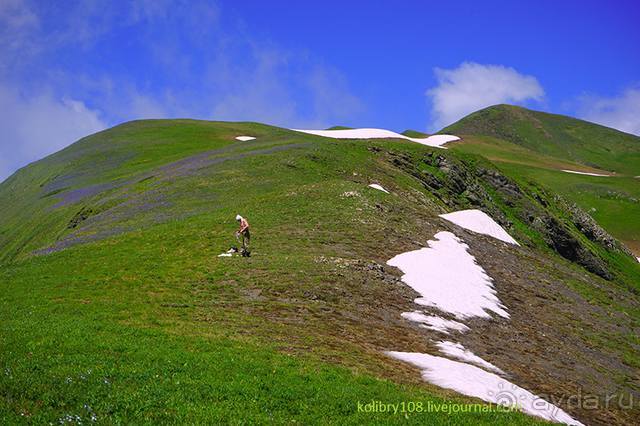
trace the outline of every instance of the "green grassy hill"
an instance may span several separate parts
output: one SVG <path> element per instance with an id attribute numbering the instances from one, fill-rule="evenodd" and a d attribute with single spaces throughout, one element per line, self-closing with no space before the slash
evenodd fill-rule
<path id="1" fill-rule="evenodd" d="M 333 126 L 326 129 L 327 130 L 347 130 L 352 129 L 351 127 L 341 126 Z"/>
<path id="2" fill-rule="evenodd" d="M 635 219 L 640 216 L 640 180 L 636 178 L 640 173 L 640 137 L 569 117 L 528 110 L 520 107 L 505 105 L 497 105 L 473 113 L 443 130 L 465 137 L 463 142 L 452 145 L 452 149 L 484 156 L 499 165 L 500 169 L 512 176 L 539 182 L 577 204 L 591 215 L 607 230 L 626 244 L 636 255 L 640 257 L 640 221 Z M 597 177 L 565 173 L 561 170 L 568 170 L 611 175 L 610 177 Z"/>
<path id="3" fill-rule="evenodd" d="M 437 354 L 430 342 L 443 336 L 407 322 L 399 314 L 415 309 L 415 292 L 400 282 L 400 272 L 384 263 L 398 253 L 423 246 L 440 230 L 456 231 L 491 276 L 511 316 L 510 322 L 480 321 L 466 334 L 455 337 L 468 348 L 508 372 L 515 382 L 538 394 L 563 395 L 576 393 L 638 395 L 640 300 L 640 268 L 621 246 L 542 186 L 519 177 L 510 178 L 482 156 L 434 148 L 402 140 L 340 141 L 255 123 L 229 123 L 188 120 L 150 120 L 127 123 L 80 140 L 64 150 L 21 169 L 0 186 L 0 422 L 5 423 L 185 423 L 326 423 L 533 424 L 538 420 L 518 413 L 412 413 L 400 416 L 357 412 L 358 402 L 479 402 L 422 382 L 418 371 L 383 354 L 389 349 Z M 522 244 L 518 248 L 463 230 L 439 218 L 437 214 L 465 208 L 481 208 L 499 222 Z M 235 214 L 247 216 L 253 229 L 253 257 L 217 257 L 234 243 Z M 559 404 L 583 421 L 632 424 L 638 411 L 573 409 Z M 367 187 L 372 182 L 383 184 L 390 194 Z M 234 140 L 243 134 L 257 138 L 247 143 Z"/>
<path id="4" fill-rule="evenodd" d="M 404 131 L 401 133 L 405 136 L 415 138 L 425 138 L 429 136 L 428 134 L 414 130 L 408 129 Z"/>
<path id="5" fill-rule="evenodd" d="M 514 143 L 536 153 L 581 164 L 588 167 L 634 176 L 640 171 L 640 158 L 639 137 L 599 125 L 570 117 L 525 109 L 521 107 L 508 105 L 496 105 L 478 111 L 443 129 L 444 132 L 460 135 L 469 135 L 488 136 Z"/>

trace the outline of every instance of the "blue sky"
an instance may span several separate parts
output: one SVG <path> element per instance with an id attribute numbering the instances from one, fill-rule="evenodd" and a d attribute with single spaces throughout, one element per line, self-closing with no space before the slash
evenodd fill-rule
<path id="1" fill-rule="evenodd" d="M 294 1 L 74 1 L 0 0 L 0 181 L 16 169 L 60 149 L 83 136 L 124 121 L 141 118 L 192 117 L 206 119 L 259 121 L 282 126 L 314 128 L 338 125 L 434 131 L 479 108 L 498 103 L 512 103 L 587 119 L 640 135 L 640 6 L 633 1 L 339 1 L 310 2 Z"/>

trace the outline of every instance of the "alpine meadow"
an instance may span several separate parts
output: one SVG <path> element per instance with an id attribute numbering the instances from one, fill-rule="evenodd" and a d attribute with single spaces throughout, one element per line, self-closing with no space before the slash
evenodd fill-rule
<path id="1" fill-rule="evenodd" d="M 546 425 L 637 425 L 640 417 L 640 106 L 639 5 L 630 1 L 511 2 L 500 0 L 441 2 L 269 2 L 212 0 L 110 1 L 0 0 L 0 425 Z"/>

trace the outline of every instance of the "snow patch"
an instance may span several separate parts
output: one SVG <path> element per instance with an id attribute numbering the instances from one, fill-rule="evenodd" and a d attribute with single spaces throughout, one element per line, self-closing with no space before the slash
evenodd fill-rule
<path id="1" fill-rule="evenodd" d="M 469 351 L 461 344 L 448 341 L 442 341 L 436 344 L 442 353 L 459 360 L 468 363 L 474 364 L 487 370 L 490 370 L 500 374 L 505 374 L 502 370 Z"/>
<path id="2" fill-rule="evenodd" d="M 442 134 L 444 135 L 433 135 L 426 138 L 410 138 L 410 140 L 427 145 L 432 146 L 441 146 L 447 143 L 460 140 L 458 136 Z"/>
<path id="3" fill-rule="evenodd" d="M 239 141 L 249 141 L 254 140 L 257 138 L 250 136 L 237 136 L 235 139 Z"/>
<path id="4" fill-rule="evenodd" d="M 389 191 L 388 191 L 380 185 L 378 184 L 370 184 L 369 187 L 382 191 L 388 194 L 389 194 Z"/>
<path id="5" fill-rule="evenodd" d="M 374 128 L 359 128 L 357 129 L 331 130 L 312 130 L 290 129 L 296 131 L 326 137 L 340 139 L 369 139 L 386 138 L 403 139 L 434 147 L 440 147 L 449 142 L 460 140 L 459 137 L 451 135 L 435 135 L 424 138 L 412 138 L 389 130 Z"/>
<path id="6" fill-rule="evenodd" d="M 389 351 L 386 355 L 411 364 L 421 369 L 423 379 L 438 386 L 456 391 L 465 395 L 478 398 L 488 402 L 506 406 L 513 406 L 518 405 L 521 410 L 531 415 L 540 417 L 547 420 L 564 423 L 570 425 L 583 425 L 563 410 L 522 388 L 508 381 L 493 373 L 484 370 L 476 366 L 427 354 Z"/>
<path id="7" fill-rule="evenodd" d="M 609 177 L 612 175 L 594 173 L 584 172 L 569 170 L 562 169 L 563 172 L 575 174 L 591 176 L 605 177 Z"/>
<path id="8" fill-rule="evenodd" d="M 217 256 L 219 257 L 232 257 L 232 254 L 230 253 L 222 253 Z"/>
<path id="9" fill-rule="evenodd" d="M 458 331 L 462 333 L 471 329 L 464 324 L 459 322 L 442 318 L 441 317 L 432 315 L 428 316 L 418 311 L 406 312 L 401 314 L 402 317 L 410 321 L 419 323 L 425 328 L 441 332 L 448 335 L 450 330 Z"/>
<path id="10" fill-rule="evenodd" d="M 449 313 L 462 320 L 472 317 L 491 318 L 490 312 L 509 319 L 508 312 L 497 296 L 492 280 L 468 251 L 469 247 L 451 232 L 442 231 L 436 234 L 427 247 L 397 255 L 386 263 L 398 267 L 403 273 L 402 280 L 422 296 L 414 301 L 418 304 L 432 306 Z M 435 344 L 441 352 L 452 359 L 420 353 L 389 351 L 387 355 L 420 368 L 424 380 L 438 386 L 489 402 L 505 406 L 516 406 L 525 413 L 548 420 L 573 425 L 583 425 L 563 410 L 526 390 L 502 378 L 505 373 L 499 368 L 465 348 L 462 344 L 449 341 L 441 341 Z M 518 244 L 508 233 L 484 213 L 478 210 L 467 210 L 440 216 L 474 232 L 482 233 L 512 244 Z M 463 323 L 425 314 L 419 311 L 402 313 L 403 318 L 418 323 L 423 327 L 449 334 L 449 330 L 466 331 L 470 329 Z"/>
<path id="11" fill-rule="evenodd" d="M 476 209 L 472 209 L 470 210 L 464 210 L 441 215 L 439 216 L 451 222 L 468 230 L 478 233 L 491 236 L 502 241 L 515 245 L 519 245 L 517 241 L 513 238 L 497 223 L 489 216 L 485 213 Z"/>
<path id="12" fill-rule="evenodd" d="M 436 241 L 428 241 L 428 247 L 400 254 L 389 260 L 388 265 L 397 267 L 403 272 L 402 281 L 419 293 L 422 297 L 416 299 L 415 303 L 427 306 L 432 306 L 454 315 L 459 319 L 478 317 L 490 318 L 489 310 L 504 318 L 509 318 L 509 314 L 498 298 L 491 279 L 482 268 L 476 262 L 474 257 L 467 252 L 468 246 L 450 232 L 443 231 L 435 234 Z"/>

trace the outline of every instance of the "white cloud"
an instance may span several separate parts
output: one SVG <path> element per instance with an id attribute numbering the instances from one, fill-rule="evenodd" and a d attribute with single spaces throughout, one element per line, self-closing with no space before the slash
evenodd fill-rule
<path id="1" fill-rule="evenodd" d="M 502 103 L 520 103 L 530 100 L 541 101 L 544 96 L 544 90 L 535 77 L 521 74 L 512 68 L 499 65 L 486 65 L 470 62 L 466 62 L 454 69 L 444 69 L 436 68 L 435 73 L 438 85 L 426 92 L 432 103 L 432 128 L 438 129 L 450 124 L 472 112 L 485 107 Z"/>
<path id="2" fill-rule="evenodd" d="M 105 124 L 100 118 L 98 113 L 88 108 L 83 102 L 68 98 L 56 98 L 49 93 L 44 93 L 31 97 L 26 97 L 14 89 L 0 85 L 0 120 L 0 182 L 19 167 L 57 151 L 80 138 L 105 128 Z"/>
<path id="3" fill-rule="evenodd" d="M 581 118 L 629 133 L 640 135 L 640 87 L 632 87 L 625 90 L 618 96 L 608 98 L 588 95 L 581 97 L 579 101 L 578 114 Z"/>
<path id="4" fill-rule="evenodd" d="M 134 93 L 130 95 L 129 105 L 127 111 L 127 120 L 144 119 L 154 119 L 167 118 L 169 114 L 161 102 L 148 95 L 138 93 Z"/>
<path id="5" fill-rule="evenodd" d="M 4 72 L 17 61 L 21 61 L 26 56 L 30 56 L 35 48 L 35 43 L 32 36 L 38 29 L 40 25 L 40 21 L 38 17 L 23 0 L 0 0 L 0 71 Z"/>
<path id="6" fill-rule="evenodd" d="M 219 62 L 212 63 L 208 77 L 211 85 L 212 118 L 216 120 L 239 120 L 256 121 L 288 127 L 324 127 L 354 118 L 364 111 L 363 103 L 350 91 L 345 77 L 336 69 L 314 62 L 299 52 L 290 52 L 274 46 L 267 46 L 248 42 L 247 56 L 243 64 L 225 59 Z"/>
<path id="7" fill-rule="evenodd" d="M 263 121 L 268 123 L 281 124 L 288 122 L 295 116 L 296 105 L 285 84 L 285 74 L 287 70 L 288 57 L 285 53 L 272 49 L 265 48 L 259 49 L 255 46 L 251 46 L 245 64 L 235 62 L 222 55 L 217 61 L 210 64 L 208 78 L 213 93 L 217 93 L 219 97 L 212 99 L 213 105 L 212 117 L 216 120 L 242 120 Z"/>
<path id="8" fill-rule="evenodd" d="M 249 28 L 232 16 L 222 20 L 217 3 L 205 0 L 142 0 L 124 9 L 107 0 L 62 5 L 55 2 L 34 5 L 27 0 L 0 0 L 0 106 L 3 113 L 0 119 L 0 181 L 16 169 L 64 147 L 81 137 L 115 123 L 134 119 L 183 117 L 225 120 L 251 120 L 292 127 L 314 127 L 348 123 L 364 110 L 362 103 L 351 91 L 345 78 L 340 72 L 304 51 L 291 50 L 252 35 Z M 109 61 L 111 43 L 125 35 L 135 54 L 130 71 L 100 65 Z M 74 67 L 57 58 L 67 58 L 73 65 L 75 51 L 83 57 L 82 66 Z M 97 110 L 87 107 L 87 101 Z"/>
<path id="9" fill-rule="evenodd" d="M 365 107 L 361 100 L 350 91 L 346 79 L 342 73 L 335 69 L 324 66 L 316 66 L 311 72 L 307 74 L 307 85 L 312 93 L 313 109 L 314 118 L 317 122 L 307 124 L 313 128 L 320 128 L 332 125 L 344 124 L 340 120 L 346 120 L 358 115 L 364 111 Z"/>
<path id="10" fill-rule="evenodd" d="M 38 26 L 39 20 L 23 0 L 4 0 L 0 2 L 0 20 L 3 24 L 6 34 L 12 34 L 14 37 L 25 33 Z"/>

